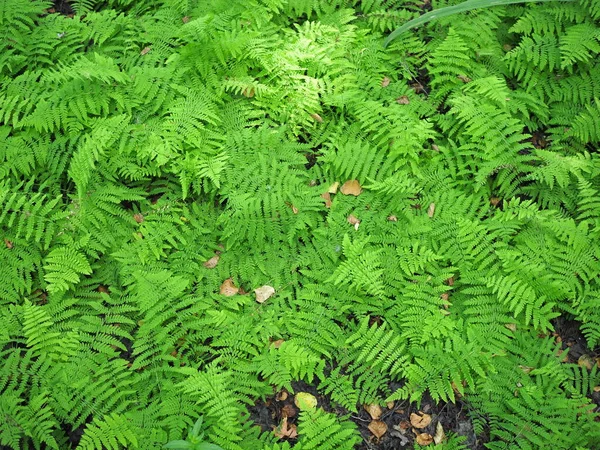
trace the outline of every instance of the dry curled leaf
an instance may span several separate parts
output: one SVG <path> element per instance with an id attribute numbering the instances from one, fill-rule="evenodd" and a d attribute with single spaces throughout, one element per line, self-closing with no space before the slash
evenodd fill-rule
<path id="1" fill-rule="evenodd" d="M 390 84 L 391 80 L 389 77 L 386 76 L 382 79 L 381 86 L 385 88 L 386 87 Z"/>
<path id="2" fill-rule="evenodd" d="M 297 411 L 295 407 L 291 404 L 287 403 L 282 409 L 281 412 L 282 416 L 287 417 L 293 417 L 297 415 Z"/>
<path id="3" fill-rule="evenodd" d="M 294 402 L 297 407 L 301 410 L 306 410 L 315 409 L 317 406 L 317 400 L 315 396 L 307 392 L 300 392 L 296 393 Z"/>
<path id="4" fill-rule="evenodd" d="M 372 420 L 368 426 L 369 431 L 378 439 L 380 439 L 387 431 L 387 426 L 385 422 L 378 420 Z"/>
<path id="5" fill-rule="evenodd" d="M 362 188 L 358 181 L 359 180 L 348 180 L 341 186 L 340 191 L 342 194 L 347 195 L 352 195 L 357 196 L 362 192 Z"/>
<path id="6" fill-rule="evenodd" d="M 506 323 L 508 324 L 504 324 L 505 328 L 509 329 L 511 331 L 515 332 L 517 328 L 515 323 Z"/>
<path id="7" fill-rule="evenodd" d="M 219 255 L 215 255 L 205 262 L 203 264 L 204 267 L 208 269 L 212 269 L 216 267 L 219 261 L 220 257 Z"/>
<path id="8" fill-rule="evenodd" d="M 330 185 L 327 191 L 328 193 L 332 194 L 336 194 L 338 190 L 340 182 L 335 182 L 334 183 Z"/>
<path id="9" fill-rule="evenodd" d="M 328 192 L 321 194 L 321 199 L 322 197 L 325 201 L 325 206 L 328 208 L 330 208 L 332 204 L 331 199 L 330 193 Z"/>
<path id="10" fill-rule="evenodd" d="M 188 23 L 190 20 L 189 16 L 185 16 L 182 18 L 182 22 L 184 23 Z"/>
<path id="11" fill-rule="evenodd" d="M 580 367 L 584 367 L 588 369 L 588 370 L 592 370 L 593 367 L 595 363 L 594 359 L 590 356 L 585 354 L 581 355 L 578 359 L 578 364 Z"/>
<path id="12" fill-rule="evenodd" d="M 382 413 L 382 410 L 380 406 L 376 404 L 365 404 L 364 407 L 365 409 L 369 414 L 373 420 L 376 420 L 380 418 Z"/>
<path id="13" fill-rule="evenodd" d="M 145 47 L 145 48 L 141 50 L 140 54 L 142 55 L 146 55 L 151 50 L 151 46 L 149 46 Z"/>
<path id="14" fill-rule="evenodd" d="M 600 392 L 600 386 L 595 386 L 593 389 L 594 392 Z"/>
<path id="15" fill-rule="evenodd" d="M 421 446 L 425 446 L 429 445 L 433 442 L 433 438 L 430 434 L 426 433 L 420 433 L 422 434 L 417 434 L 416 438 L 416 442 Z"/>
<path id="16" fill-rule="evenodd" d="M 144 217 L 141 213 L 137 213 L 133 215 L 134 220 L 138 223 L 142 223 L 144 221 Z"/>
<path id="17" fill-rule="evenodd" d="M 324 122 L 323 121 L 322 117 L 318 114 L 317 113 L 313 113 L 312 115 L 311 113 L 311 117 L 315 120 L 320 123 Z"/>
<path id="18" fill-rule="evenodd" d="M 468 83 L 472 81 L 472 79 L 464 75 L 458 75 L 457 78 L 464 83 Z"/>
<path id="19" fill-rule="evenodd" d="M 296 438 L 298 434 L 297 431 L 296 425 L 288 425 L 287 418 L 288 417 L 284 417 L 280 426 L 274 429 L 274 435 L 280 439 L 287 438 L 291 439 Z"/>
<path id="20" fill-rule="evenodd" d="M 229 278 L 224 281 L 220 287 L 220 294 L 227 296 L 233 296 L 237 294 L 238 294 L 239 290 L 234 284 L 232 278 Z"/>
<path id="21" fill-rule="evenodd" d="M 425 414 L 420 412 L 419 414 L 413 413 L 410 416 L 410 422 L 413 427 L 418 428 L 424 428 L 428 426 L 431 422 L 431 417 L 429 414 Z"/>
<path id="22" fill-rule="evenodd" d="M 15 246 L 14 245 L 13 242 L 5 238 L 4 241 L 6 248 L 11 249 Z"/>
<path id="23" fill-rule="evenodd" d="M 435 434 L 433 438 L 435 444 L 438 445 L 445 441 L 446 440 L 446 436 L 442 426 L 439 420 L 436 426 L 436 430 Z"/>
<path id="24" fill-rule="evenodd" d="M 266 285 L 259 287 L 254 290 L 256 297 L 256 301 L 259 303 L 263 303 L 273 295 L 274 295 L 275 291 L 273 287 Z"/>
<path id="25" fill-rule="evenodd" d="M 391 215 L 387 217 L 387 219 L 388 221 L 397 222 L 398 220 L 396 216 L 395 215 Z"/>
<path id="26" fill-rule="evenodd" d="M 248 87 L 250 88 L 244 88 L 242 92 L 242 95 L 248 98 L 250 98 L 254 97 L 255 93 L 255 91 L 253 87 Z"/>
<path id="27" fill-rule="evenodd" d="M 435 212 L 435 203 L 431 203 L 428 208 L 427 213 L 427 214 L 431 219 L 434 216 Z"/>
<path id="28" fill-rule="evenodd" d="M 282 389 L 281 391 L 277 393 L 275 397 L 276 401 L 284 401 L 288 398 L 289 394 L 287 390 L 286 389 Z"/>
<path id="29" fill-rule="evenodd" d="M 394 408 L 395 404 L 395 402 L 391 401 L 390 401 L 386 403 L 386 407 L 391 410 L 392 409 Z"/>
<path id="30" fill-rule="evenodd" d="M 277 349 L 281 347 L 281 346 L 285 341 L 283 339 L 279 339 L 272 342 L 272 346 Z"/>
<path id="31" fill-rule="evenodd" d="M 410 104 L 410 100 L 409 100 L 408 96 L 404 95 L 399 97 L 396 100 L 397 103 L 400 104 L 405 105 Z"/>

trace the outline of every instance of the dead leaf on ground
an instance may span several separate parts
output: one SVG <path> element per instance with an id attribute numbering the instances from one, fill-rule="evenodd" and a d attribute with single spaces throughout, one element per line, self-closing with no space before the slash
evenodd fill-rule
<path id="1" fill-rule="evenodd" d="M 395 215 L 391 215 L 387 217 L 387 219 L 388 221 L 397 222 L 398 220 L 396 216 Z"/>
<path id="2" fill-rule="evenodd" d="M 277 349 L 285 342 L 283 339 L 279 339 L 273 342 L 272 341 L 272 346 Z"/>
<path id="3" fill-rule="evenodd" d="M 355 230 L 359 230 L 358 229 L 360 225 L 360 220 L 353 215 L 349 215 L 347 218 L 347 220 L 350 224 L 354 226 Z"/>
<path id="4" fill-rule="evenodd" d="M 284 417 L 293 417 L 297 415 L 297 412 L 296 408 L 292 405 L 288 403 L 282 408 L 281 412 Z"/>
<path id="5" fill-rule="evenodd" d="M 140 55 L 145 55 L 151 50 L 151 46 L 149 46 L 145 47 L 145 48 L 141 50 Z"/>
<path id="6" fill-rule="evenodd" d="M 323 121 L 322 117 L 318 114 L 317 113 L 313 113 L 312 115 L 311 113 L 311 117 L 315 120 L 320 123 L 324 122 Z"/>
<path id="7" fill-rule="evenodd" d="M 133 215 L 134 220 L 138 223 L 142 223 L 144 221 L 144 217 L 141 213 L 137 213 Z"/>
<path id="8" fill-rule="evenodd" d="M 274 429 L 274 435 L 280 439 L 288 438 L 292 439 L 298 436 L 296 425 L 288 425 L 287 421 L 287 417 L 284 417 L 280 426 Z"/>
<path id="9" fill-rule="evenodd" d="M 504 324 L 505 328 L 509 329 L 511 331 L 515 332 L 517 328 L 516 325 L 517 324 L 511 323 L 506 323 L 508 324 Z"/>
<path id="10" fill-rule="evenodd" d="M 592 370 L 593 367 L 595 363 L 594 359 L 590 356 L 585 354 L 581 355 L 578 359 L 578 364 L 580 367 L 584 367 L 588 369 L 588 370 Z"/>
<path id="11" fill-rule="evenodd" d="M 306 410 L 315 409 L 317 406 L 317 400 L 315 396 L 307 392 L 300 392 L 296 393 L 294 402 L 297 407 L 301 410 Z"/>
<path id="12" fill-rule="evenodd" d="M 289 395 L 288 391 L 284 389 L 277 393 L 275 397 L 276 401 L 283 401 L 287 399 Z"/>
<path id="13" fill-rule="evenodd" d="M 417 434 L 416 438 L 416 442 L 420 445 L 422 446 L 426 446 L 432 443 L 433 442 L 433 438 L 430 434 L 426 433 L 420 433 L 422 434 Z"/>
<path id="14" fill-rule="evenodd" d="M 600 386 L 595 386 L 593 389 L 594 392 L 600 392 Z"/>
<path id="15" fill-rule="evenodd" d="M 523 365 L 519 365 L 519 367 L 524 373 L 529 374 L 533 369 L 534 371 L 534 367 L 531 367 Z"/>
<path id="16" fill-rule="evenodd" d="M 189 16 L 185 16 L 182 18 L 182 22 L 184 23 L 188 23 L 190 20 Z"/>
<path id="17" fill-rule="evenodd" d="M 399 97 L 396 100 L 397 103 L 400 104 L 405 105 L 410 104 L 410 100 L 409 100 L 408 96 L 404 95 Z"/>
<path id="18" fill-rule="evenodd" d="M 385 422 L 378 420 L 372 420 L 368 426 L 369 431 L 378 439 L 380 439 L 387 431 L 387 426 Z"/>
<path id="19" fill-rule="evenodd" d="M 429 414 L 425 414 L 420 412 L 419 414 L 413 413 L 410 416 L 410 421 L 412 426 L 416 428 L 424 428 L 428 426 L 431 422 L 431 417 Z"/>
<path id="20" fill-rule="evenodd" d="M 330 193 L 328 192 L 321 194 L 321 199 L 322 197 L 325 201 L 325 206 L 328 208 L 330 208 L 332 204 L 331 199 Z"/>
<path id="21" fill-rule="evenodd" d="M 377 420 L 381 417 L 382 411 L 381 407 L 377 404 L 365 404 L 364 407 L 365 409 L 369 414 L 373 420 Z"/>
<path id="22" fill-rule="evenodd" d="M 464 83 L 468 83 L 472 81 L 472 79 L 464 75 L 458 75 L 457 78 Z"/>
<path id="23" fill-rule="evenodd" d="M 4 241 L 6 248 L 11 249 L 15 246 L 14 245 L 13 242 L 5 238 Z"/>
<path id="24" fill-rule="evenodd" d="M 266 285 L 259 287 L 254 290 L 256 297 L 256 301 L 260 303 L 263 303 L 273 295 L 274 295 L 275 291 L 273 287 Z"/>
<path id="25" fill-rule="evenodd" d="M 407 431 L 411 426 L 409 422 L 405 420 L 402 421 L 398 424 L 400 425 L 394 425 L 394 429 L 398 430 L 399 431 L 404 434 L 407 432 Z"/>
<path id="26" fill-rule="evenodd" d="M 391 80 L 389 77 L 386 76 L 382 79 L 381 86 L 385 88 L 386 87 L 390 84 Z"/>
<path id="27" fill-rule="evenodd" d="M 242 95 L 248 98 L 250 98 L 254 97 L 255 93 L 255 91 L 253 87 L 248 87 L 250 88 L 244 88 L 242 92 Z"/>
<path id="28" fill-rule="evenodd" d="M 338 190 L 340 182 L 335 182 L 334 183 L 330 185 L 327 191 L 328 193 L 332 194 L 336 194 Z"/>
<path id="29" fill-rule="evenodd" d="M 427 214 L 431 219 L 434 216 L 435 212 L 435 203 L 431 203 L 428 208 L 427 213 Z"/>
<path id="30" fill-rule="evenodd" d="M 232 278 L 229 278 L 224 281 L 220 287 L 220 294 L 224 295 L 228 297 L 238 294 L 239 290 L 234 284 Z"/>
<path id="31" fill-rule="evenodd" d="M 433 437 L 434 442 L 436 445 L 446 441 L 446 436 L 441 423 L 442 422 L 438 422 L 436 426 L 436 432 L 434 436 Z"/>
<path id="32" fill-rule="evenodd" d="M 394 408 L 395 404 L 395 402 L 391 401 L 386 403 L 386 407 L 391 410 L 392 409 Z"/>
<path id="33" fill-rule="evenodd" d="M 351 195 L 358 196 L 362 192 L 362 188 L 358 180 L 348 180 L 341 186 L 340 191 L 342 194 L 347 195 Z"/>
<path id="34" fill-rule="evenodd" d="M 216 267 L 219 261 L 220 257 L 219 255 L 215 255 L 205 262 L 203 264 L 204 267 L 208 269 L 212 269 Z"/>

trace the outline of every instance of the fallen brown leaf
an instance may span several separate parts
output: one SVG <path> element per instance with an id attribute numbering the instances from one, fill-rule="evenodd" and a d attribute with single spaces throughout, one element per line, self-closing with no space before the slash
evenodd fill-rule
<path id="1" fill-rule="evenodd" d="M 379 439 L 387 432 L 388 428 L 385 422 L 378 420 L 372 420 L 368 426 L 369 431 L 378 439 Z"/>
<path id="2" fill-rule="evenodd" d="M 5 238 L 4 241 L 6 248 L 11 249 L 15 246 L 14 245 L 13 242 Z"/>
<path id="3" fill-rule="evenodd" d="M 190 20 L 189 16 L 185 16 L 182 18 L 182 22 L 184 23 L 188 23 Z"/>
<path id="4" fill-rule="evenodd" d="M 327 191 L 328 193 L 332 194 L 336 194 L 338 190 L 340 182 L 335 182 L 331 185 L 330 185 Z"/>
<path id="5" fill-rule="evenodd" d="M 410 422 L 413 427 L 418 428 L 424 428 L 428 426 L 431 422 L 431 417 L 429 414 L 425 414 L 420 412 L 419 414 L 413 413 L 410 416 Z"/>
<path id="6" fill-rule="evenodd" d="M 330 193 L 328 192 L 321 194 L 321 199 L 322 197 L 325 201 L 325 204 L 326 208 L 330 208 L 332 204 L 331 199 Z"/>
<path id="7" fill-rule="evenodd" d="M 324 122 L 323 121 L 322 117 L 318 114 L 317 113 L 313 113 L 312 115 L 311 113 L 311 117 L 315 120 L 320 123 Z"/>
<path id="8" fill-rule="evenodd" d="M 272 341 L 272 346 L 277 349 L 285 342 L 283 339 L 279 339 L 273 342 Z"/>
<path id="9" fill-rule="evenodd" d="M 395 404 L 395 402 L 391 401 L 386 403 L 386 407 L 391 410 L 392 409 L 394 408 Z"/>
<path id="10" fill-rule="evenodd" d="M 282 389 L 281 391 L 277 393 L 275 397 L 276 401 L 283 401 L 287 399 L 289 394 L 286 389 Z"/>
<path id="11" fill-rule="evenodd" d="M 296 438 L 298 434 L 297 429 L 295 425 L 288 425 L 287 421 L 287 417 L 284 417 L 280 426 L 274 429 L 274 435 L 280 439 L 287 438 L 291 439 Z"/>
<path id="12" fill-rule="evenodd" d="M 508 323 L 503 325 L 511 331 L 515 332 L 517 328 L 515 323 Z"/>
<path id="13" fill-rule="evenodd" d="M 428 208 L 427 213 L 427 214 L 431 219 L 434 216 L 435 212 L 435 203 L 431 203 Z"/>
<path id="14" fill-rule="evenodd" d="M 382 410 L 380 406 L 376 404 L 365 404 L 364 407 L 365 409 L 369 414 L 373 420 L 376 420 L 380 418 L 382 413 Z"/>
<path id="15" fill-rule="evenodd" d="M 220 294 L 224 295 L 228 297 L 238 294 L 239 290 L 234 284 L 232 278 L 229 278 L 224 281 L 220 287 Z"/>
<path id="16" fill-rule="evenodd" d="M 390 84 L 391 80 L 389 77 L 386 76 L 382 79 L 381 86 L 385 88 L 386 87 Z"/>
<path id="17" fill-rule="evenodd" d="M 293 417 L 297 415 L 297 411 L 295 407 L 291 404 L 288 403 L 282 408 L 281 412 L 283 417 Z"/>
<path id="18" fill-rule="evenodd" d="M 256 301 L 260 303 L 263 303 L 273 295 L 274 295 L 275 291 L 273 287 L 266 285 L 263 286 L 254 290 L 256 297 Z"/>
<path id="19" fill-rule="evenodd" d="M 219 261 L 220 257 L 219 255 L 215 255 L 205 262 L 203 264 L 204 267 L 210 269 L 212 269 L 216 267 Z"/>
<path id="20" fill-rule="evenodd" d="M 433 438 L 430 434 L 426 433 L 420 433 L 422 434 L 417 434 L 416 438 L 416 442 L 420 445 L 422 446 L 426 446 L 432 443 L 433 442 Z"/>
<path id="21" fill-rule="evenodd" d="M 142 223 L 144 221 L 144 217 L 141 213 L 137 213 L 133 215 L 134 220 L 138 223 Z"/>
<path id="22" fill-rule="evenodd" d="M 146 55 L 149 51 L 150 53 L 151 47 L 152 46 L 149 46 L 145 47 L 145 48 L 141 50 L 140 55 Z"/>
<path id="23" fill-rule="evenodd" d="M 349 180 L 344 183 L 340 189 L 340 192 L 345 195 L 351 195 L 358 196 L 362 192 L 362 188 L 358 181 L 359 180 Z"/>
<path id="24" fill-rule="evenodd" d="M 404 95 L 399 97 L 396 100 L 397 103 L 400 104 L 405 105 L 410 104 L 410 100 L 409 100 L 408 96 Z"/>
<path id="25" fill-rule="evenodd" d="M 387 219 L 388 221 L 397 222 L 398 220 L 396 216 L 395 215 L 391 215 L 387 217 Z"/>
<path id="26" fill-rule="evenodd" d="M 446 440 L 446 436 L 440 421 L 439 423 L 439 420 L 436 426 L 436 432 L 434 436 L 433 437 L 434 443 L 437 445 L 445 441 Z"/>
<path id="27" fill-rule="evenodd" d="M 582 355 L 578 358 L 578 364 L 580 367 L 584 367 L 590 370 L 592 369 L 595 363 L 594 359 L 590 356 L 586 354 Z"/>

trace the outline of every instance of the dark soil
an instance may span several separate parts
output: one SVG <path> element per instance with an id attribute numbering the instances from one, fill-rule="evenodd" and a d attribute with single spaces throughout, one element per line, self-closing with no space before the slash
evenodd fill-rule
<path id="1" fill-rule="evenodd" d="M 372 420 L 368 412 L 363 407 L 356 413 L 352 413 L 332 403 L 329 397 L 318 392 L 316 387 L 302 382 L 293 382 L 294 392 L 309 392 L 317 398 L 318 406 L 329 412 L 333 412 L 341 416 L 350 416 L 350 420 L 356 424 L 364 441 L 356 449 L 361 450 L 389 450 L 405 448 L 409 449 L 413 447 L 416 436 L 410 423 L 410 417 L 412 413 L 424 413 L 430 415 L 432 419 L 431 423 L 426 427 L 415 431 L 435 435 L 437 423 L 440 422 L 446 434 L 451 433 L 462 435 L 469 448 L 475 450 L 482 450 L 484 443 L 488 440 L 483 436 L 477 437 L 474 432 L 472 423 L 468 416 L 468 408 L 463 402 L 459 401 L 455 404 L 451 403 L 436 403 L 428 396 L 423 396 L 420 409 L 415 403 L 401 402 L 396 402 L 388 407 L 382 406 L 383 413 L 380 418 L 387 426 L 387 432 L 378 440 L 368 428 Z M 263 401 L 249 407 L 251 418 L 264 432 L 273 430 L 280 425 L 284 417 L 288 416 L 288 426 L 297 424 L 299 411 L 294 402 L 294 395 L 283 390 Z M 296 439 L 289 439 L 292 444 Z"/>
<path id="2" fill-rule="evenodd" d="M 296 381 L 292 385 L 294 392 L 309 392 L 317 398 L 318 406 L 329 412 L 333 412 L 340 416 L 348 416 L 357 426 L 364 441 L 356 448 L 360 450 L 376 450 L 409 449 L 413 447 L 416 436 L 410 423 L 411 413 L 426 413 L 433 419 L 428 427 L 416 431 L 434 436 L 438 421 L 446 434 L 452 433 L 464 436 L 467 447 L 473 450 L 483 450 L 488 439 L 487 432 L 476 436 L 470 419 L 468 405 L 459 399 L 456 403 L 437 403 L 427 394 L 421 399 L 420 409 L 416 403 L 396 402 L 390 407 L 382 407 L 383 412 L 380 419 L 387 425 L 387 432 L 378 440 L 368 428 L 372 419 L 363 407 L 356 413 L 352 413 L 332 403 L 329 397 L 318 392 L 315 386 Z M 294 404 L 294 395 L 284 390 L 269 397 L 263 402 L 259 402 L 249 408 L 251 418 L 264 432 L 273 430 L 280 425 L 284 417 L 288 416 L 288 426 L 297 425 L 299 410 Z M 588 357 L 596 362 L 600 360 L 600 347 L 589 349 L 581 332 L 579 322 L 560 317 L 553 322 L 555 329 L 553 334 L 557 343 L 561 343 L 563 350 L 569 349 L 565 362 L 578 363 L 582 357 Z M 600 412 L 600 392 L 593 392 L 589 397 L 596 406 L 595 411 Z M 400 386 L 390 386 L 392 392 Z M 296 439 L 289 439 L 293 445 Z"/>

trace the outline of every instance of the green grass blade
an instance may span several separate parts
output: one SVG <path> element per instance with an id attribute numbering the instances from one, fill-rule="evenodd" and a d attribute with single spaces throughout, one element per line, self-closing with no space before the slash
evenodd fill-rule
<path id="1" fill-rule="evenodd" d="M 384 40 L 384 48 L 400 35 L 406 31 L 419 26 L 433 20 L 468 11 L 473 9 L 484 8 L 495 6 L 500 6 L 519 3 L 557 1 L 576 1 L 574 0 L 469 0 L 460 4 L 431 11 L 406 23 L 395 30 Z"/>

